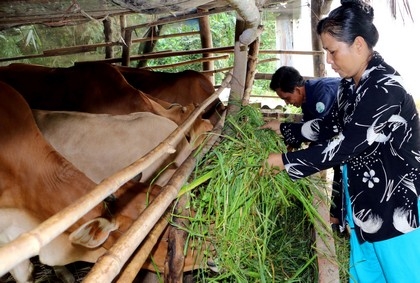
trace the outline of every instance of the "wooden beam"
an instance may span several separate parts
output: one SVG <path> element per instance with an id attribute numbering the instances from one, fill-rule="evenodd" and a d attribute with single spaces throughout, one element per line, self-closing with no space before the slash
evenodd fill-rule
<path id="1" fill-rule="evenodd" d="M 273 74 L 269 73 L 256 73 L 255 75 L 255 79 L 266 80 L 271 80 Z M 310 79 L 319 78 L 317 77 L 307 76 L 303 76 L 304 79 L 306 80 Z"/>
<path id="2" fill-rule="evenodd" d="M 202 62 L 219 60 L 228 59 L 229 55 L 225 55 L 221 56 L 217 56 L 202 58 L 191 60 L 181 62 L 177 63 L 164 65 L 152 66 L 147 66 L 143 68 L 152 69 L 159 69 L 170 68 L 178 66 L 185 65 Z M 212 70 L 208 70 L 206 71 L 210 71 Z"/>
<path id="3" fill-rule="evenodd" d="M 154 40 L 169 38 L 176 37 L 182 37 L 186 36 L 197 35 L 201 33 L 198 31 L 193 31 L 191 32 L 187 32 L 172 34 L 166 35 L 154 36 L 153 38 L 149 37 L 147 37 L 135 39 L 132 40 L 132 43 L 139 43 Z"/>
<path id="4" fill-rule="evenodd" d="M 182 16 L 177 16 L 162 18 L 154 22 L 141 24 L 128 27 L 126 28 L 128 29 L 132 29 L 132 30 L 140 28 L 143 28 L 151 26 L 168 24 L 173 23 L 184 21 L 191 19 L 197 18 L 210 15 L 215 14 L 231 11 L 235 10 L 234 9 L 230 7 L 226 7 L 224 8 L 217 8 L 213 9 L 210 11 L 200 11 Z"/>

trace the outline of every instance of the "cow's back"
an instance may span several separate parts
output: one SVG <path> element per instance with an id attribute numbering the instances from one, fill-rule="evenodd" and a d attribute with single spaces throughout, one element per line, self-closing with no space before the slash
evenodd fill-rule
<path id="1" fill-rule="evenodd" d="M 148 101 L 142 101 L 138 91 L 128 84 L 119 72 L 118 72 L 108 64 L 103 63 L 80 64 L 66 68 L 56 68 L 26 64 L 16 63 L 8 66 L 0 67 L 0 79 L 15 88 L 25 99 L 31 108 L 36 109 L 54 110 L 77 111 L 96 113 L 114 113 L 123 114 L 138 111 L 149 111 L 151 108 Z"/>
<path id="2" fill-rule="evenodd" d="M 177 124 L 166 118 L 147 112 L 137 112 L 125 115 L 92 114 L 88 113 L 61 111 L 51 111 L 33 110 L 34 117 L 45 138 L 51 143 L 53 147 L 95 182 L 99 182 L 134 162 L 145 155 L 163 141 L 177 128 Z M 178 152 L 161 158 L 142 172 L 142 181 L 149 181 L 162 166 L 173 161 L 178 166 L 192 150 L 184 138 L 177 148 Z"/>

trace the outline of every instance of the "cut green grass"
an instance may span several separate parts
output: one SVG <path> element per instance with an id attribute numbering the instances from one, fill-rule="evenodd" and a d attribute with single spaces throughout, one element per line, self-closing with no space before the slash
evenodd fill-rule
<path id="1" fill-rule="evenodd" d="M 293 182 L 285 172 L 275 174 L 262 167 L 270 152 L 286 152 L 286 147 L 278 136 L 271 130 L 257 130 L 264 122 L 260 110 L 246 105 L 235 115 L 228 117 L 225 124 L 224 135 L 219 143 L 201 160 L 192 176 L 193 181 L 182 188 L 181 193 L 191 193 L 191 207 L 197 212 L 189 227 L 190 241 L 206 241 L 212 243 L 212 250 L 206 252 L 216 264 L 219 272 L 201 271 L 197 276 L 197 282 L 316 282 L 318 273 L 315 249 L 313 249 L 313 223 L 322 219 L 312 203 L 314 194 L 318 192 L 316 180 L 308 178 Z"/>

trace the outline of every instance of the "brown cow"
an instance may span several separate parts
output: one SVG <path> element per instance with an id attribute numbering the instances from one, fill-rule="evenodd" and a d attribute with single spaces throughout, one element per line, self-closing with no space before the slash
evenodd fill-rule
<path id="1" fill-rule="evenodd" d="M 160 72 L 123 66 L 113 65 L 124 77 L 130 84 L 141 91 L 146 93 L 150 96 L 171 103 L 177 103 L 183 105 L 187 105 L 191 102 L 198 106 L 202 103 L 216 91 L 211 81 L 206 76 L 199 72 L 192 70 L 187 70 L 180 72 Z M 218 121 L 218 114 L 225 109 L 222 103 L 218 98 L 204 110 L 203 118 L 210 119 L 213 125 Z"/>
<path id="2" fill-rule="evenodd" d="M 117 70 L 107 63 L 85 63 L 66 68 L 53 68 L 35 65 L 16 63 L 0 67 L 0 79 L 13 87 L 26 99 L 32 109 L 76 111 L 92 113 L 127 114 L 134 112 L 150 112 L 170 119 L 180 126 L 196 107 L 191 103 L 183 106 L 173 106 L 168 110 L 155 101 L 150 99 L 142 92 L 131 86 Z"/>
<path id="3" fill-rule="evenodd" d="M 15 218 L 5 217 L 0 217 L 0 239 L 9 241 L 38 224 L 79 199 L 96 187 L 95 183 L 88 178 L 55 150 L 43 137 L 36 124 L 29 106 L 20 94 L 5 83 L 0 82 L 0 161 L 0 213 L 5 212 L 9 216 L 17 217 L 18 221 L 8 221 Z M 44 247 L 40 253 L 41 259 L 51 265 L 64 264 L 78 260 L 94 260 L 119 237 L 120 233 L 126 231 L 131 224 L 145 208 L 149 200 L 146 195 L 149 191 L 149 187 L 139 183 L 127 183 L 115 193 L 115 200 L 107 205 L 99 204 L 68 229 L 74 246 L 67 243 L 65 248 L 57 247 L 64 238 L 60 237 L 49 247 Z M 12 270 L 14 276 L 23 282 L 30 280 L 30 263 L 26 261 Z M 150 189 L 152 197 L 161 189 L 157 186 Z M 157 253 L 167 252 L 165 248 L 161 249 L 157 248 Z M 161 262 L 157 265 L 163 268 L 165 263 Z M 89 235 L 89 237 L 79 237 L 79 235 Z M 90 227 L 98 228 L 94 232 Z M 83 226 L 84 222 L 92 225 Z"/>

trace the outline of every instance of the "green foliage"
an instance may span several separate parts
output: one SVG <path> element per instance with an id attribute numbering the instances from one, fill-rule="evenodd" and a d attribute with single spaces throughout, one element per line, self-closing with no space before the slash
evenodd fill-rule
<path id="1" fill-rule="evenodd" d="M 87 23 L 73 26 L 53 27 L 49 27 L 42 25 L 28 25 L 9 29 L 0 32 L 0 57 L 5 58 L 39 54 L 46 50 L 80 45 L 84 45 L 103 42 L 104 40 L 102 23 L 97 21 L 92 21 Z M 21 60 L 21 62 L 61 67 L 73 65 L 75 61 L 104 59 L 104 52 L 101 48 L 94 52 L 89 52 L 81 54 L 75 54 L 64 56 L 44 57 Z M 6 65 L 11 62 L 6 62 L 1 65 Z"/>

